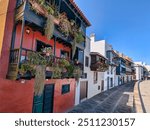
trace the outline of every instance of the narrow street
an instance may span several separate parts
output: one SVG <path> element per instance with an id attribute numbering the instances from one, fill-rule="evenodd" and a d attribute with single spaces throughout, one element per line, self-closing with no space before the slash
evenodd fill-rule
<path id="1" fill-rule="evenodd" d="M 134 83 L 130 83 L 117 87 L 114 88 L 105 92 L 99 94 L 90 99 L 87 100 L 80 104 L 76 106 L 71 110 L 70 109 L 69 113 L 132 113 L 133 111 L 133 95 Z"/>

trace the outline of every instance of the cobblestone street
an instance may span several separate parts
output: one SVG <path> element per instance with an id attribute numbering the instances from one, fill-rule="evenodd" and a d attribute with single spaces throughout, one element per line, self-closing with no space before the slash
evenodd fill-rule
<path id="1" fill-rule="evenodd" d="M 133 95 L 134 83 L 130 83 L 117 87 L 114 88 L 105 92 L 99 94 L 90 99 L 87 100 L 80 104 L 76 106 L 71 110 L 70 109 L 69 113 L 132 113 L 133 111 Z"/>

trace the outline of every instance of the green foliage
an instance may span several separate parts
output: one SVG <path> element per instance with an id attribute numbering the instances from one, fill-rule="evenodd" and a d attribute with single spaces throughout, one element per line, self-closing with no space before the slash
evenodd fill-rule
<path id="1" fill-rule="evenodd" d="M 68 77 L 73 78 L 74 76 L 74 72 L 75 66 L 72 64 L 68 64 L 70 65 L 66 67 L 68 75 Z"/>
<path id="2" fill-rule="evenodd" d="M 53 55 L 53 52 L 51 47 L 46 47 L 42 49 L 42 52 L 45 53 L 50 53 L 48 54 Z"/>
<path id="3" fill-rule="evenodd" d="M 60 67 L 57 65 L 54 67 L 53 68 L 52 78 L 56 79 L 60 79 L 62 76 L 61 72 L 62 72 Z"/>
<path id="4" fill-rule="evenodd" d="M 45 34 L 48 40 L 49 38 L 49 41 L 52 37 L 54 32 L 54 27 L 53 16 L 49 15 L 47 19 L 47 21 L 45 27 Z"/>
<path id="5" fill-rule="evenodd" d="M 46 60 L 42 55 L 41 57 L 41 53 L 35 52 L 37 53 L 33 52 L 30 52 L 28 56 L 28 63 L 31 65 L 46 65 L 47 61 Z"/>
<path id="6" fill-rule="evenodd" d="M 76 66 L 75 66 L 73 74 L 75 79 L 78 80 L 79 80 L 79 79 L 81 76 L 81 71 L 80 67 Z"/>
<path id="7" fill-rule="evenodd" d="M 37 3 L 41 5 L 44 5 L 45 4 L 45 0 L 36 0 Z"/>
<path id="8" fill-rule="evenodd" d="M 60 59 L 59 61 L 59 65 L 61 68 L 65 68 L 70 65 L 69 61 L 65 59 Z"/>
<path id="9" fill-rule="evenodd" d="M 84 42 L 84 38 L 81 32 L 78 32 L 75 37 L 76 38 L 76 42 L 79 43 L 80 43 Z"/>
<path id="10" fill-rule="evenodd" d="M 54 11 L 52 7 L 48 5 L 44 4 L 43 6 L 48 13 L 50 15 L 54 15 L 55 12 Z"/>
<path id="11" fill-rule="evenodd" d="M 36 71 L 35 80 L 34 89 L 35 97 L 37 95 L 41 95 L 43 93 L 45 82 L 45 70 L 46 66 L 44 65 L 38 65 L 40 66 L 36 66 Z"/>
<path id="12" fill-rule="evenodd" d="M 66 13 L 61 13 L 59 16 L 60 23 L 59 28 L 62 33 L 67 37 L 68 37 L 71 29 L 71 26 L 67 16 Z"/>

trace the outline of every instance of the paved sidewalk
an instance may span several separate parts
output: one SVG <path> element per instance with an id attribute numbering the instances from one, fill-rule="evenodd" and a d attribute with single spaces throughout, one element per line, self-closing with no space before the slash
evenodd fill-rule
<path id="1" fill-rule="evenodd" d="M 148 81 L 144 81 L 140 83 L 140 91 L 143 103 L 145 110 L 146 113 L 150 113 L 150 80 L 146 80 Z"/>
<path id="2" fill-rule="evenodd" d="M 133 111 L 133 95 L 134 83 L 129 83 L 118 87 L 112 88 L 112 89 L 99 94 L 90 99 L 87 100 L 80 104 L 76 106 L 71 110 L 68 112 L 73 113 L 132 113 Z"/>

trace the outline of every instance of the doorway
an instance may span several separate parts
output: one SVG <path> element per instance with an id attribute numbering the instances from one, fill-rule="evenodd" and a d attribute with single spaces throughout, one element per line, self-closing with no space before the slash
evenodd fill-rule
<path id="1" fill-rule="evenodd" d="M 87 96 L 88 88 L 88 81 L 81 81 L 80 84 L 80 101 L 82 101 L 86 99 L 88 95 Z"/>
<path id="2" fill-rule="evenodd" d="M 54 84 L 49 84 L 45 85 L 43 94 L 35 96 L 34 95 L 33 104 L 33 113 L 51 113 L 53 112 L 53 108 L 54 94 Z"/>
<path id="3" fill-rule="evenodd" d="M 52 113 L 53 112 L 53 108 L 54 94 L 54 84 L 49 84 L 45 85 L 44 93 L 43 102 L 43 113 Z"/>

